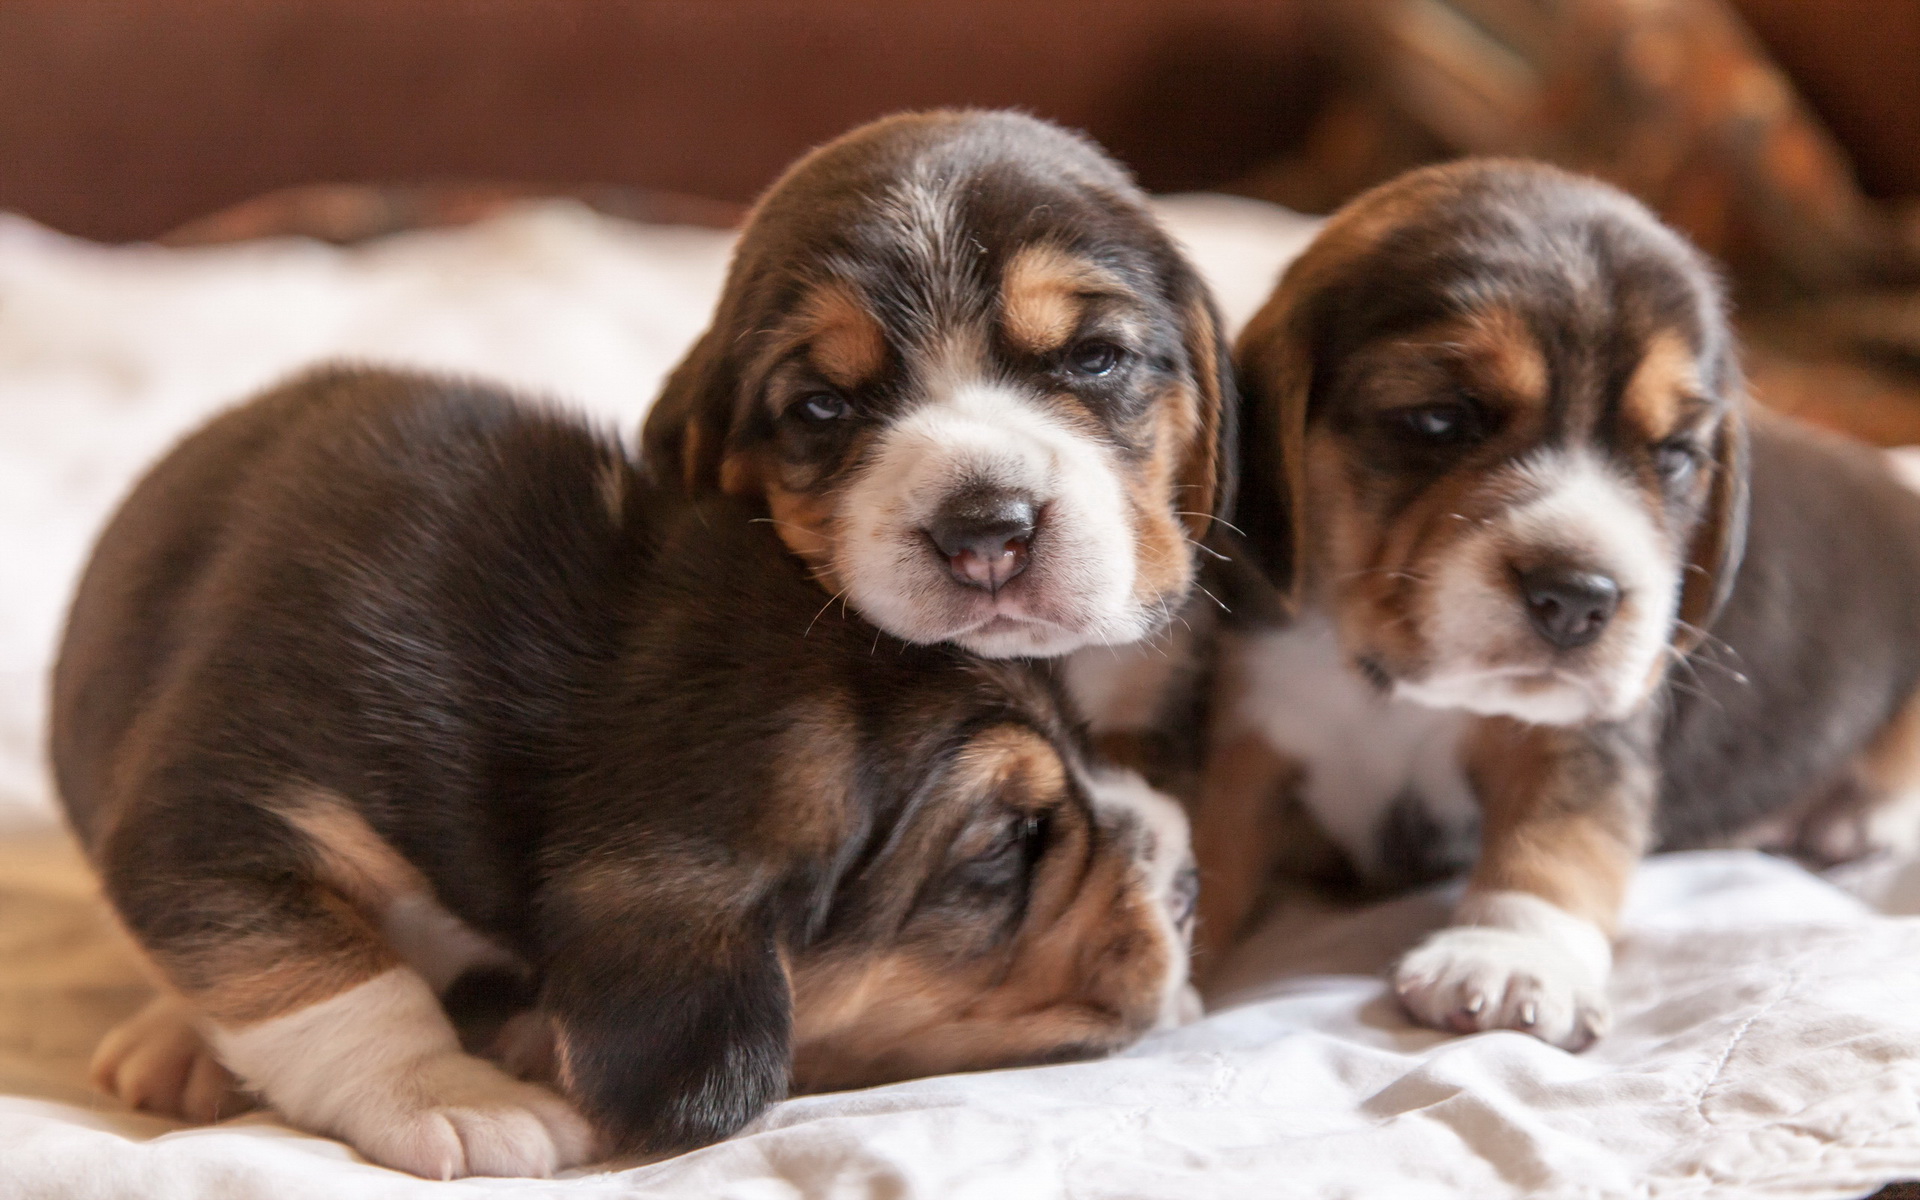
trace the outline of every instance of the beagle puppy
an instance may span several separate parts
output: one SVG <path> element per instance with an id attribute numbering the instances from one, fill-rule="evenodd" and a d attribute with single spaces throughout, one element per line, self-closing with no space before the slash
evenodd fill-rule
<path id="1" fill-rule="evenodd" d="M 1240 525 L 1292 608 L 1284 619 L 1244 624 L 1223 637 L 1210 764 L 1195 814 L 1204 940 L 1217 947 L 1240 927 L 1270 862 L 1299 831 L 1275 813 L 1308 816 L 1328 861 L 1368 885 L 1402 885 L 1472 868 L 1453 920 L 1399 963 L 1393 985 L 1415 1019 L 1446 1030 L 1520 1029 L 1575 1050 L 1605 1031 L 1613 925 L 1633 865 L 1647 849 L 1759 843 L 1826 861 L 1920 829 L 1920 498 L 1899 484 L 1880 454 L 1749 409 L 1720 285 L 1699 255 L 1637 202 L 1603 184 L 1535 163 L 1468 161 L 1416 171 L 1362 196 L 1335 216 L 1244 333 L 1237 351 L 1249 407 Z"/>
<path id="2" fill-rule="evenodd" d="M 738 246 L 713 323 L 673 373 L 644 425 L 647 466 L 693 495 L 721 492 L 757 505 L 822 586 L 890 635 L 917 644 L 949 642 L 988 657 L 1054 657 L 1085 646 L 1128 644 L 1167 625 L 1193 587 L 1197 546 L 1230 503 L 1235 408 L 1227 346 L 1208 289 L 1156 221 L 1127 173 L 1088 141 L 1042 121 L 1010 112 L 946 111 L 895 116 L 861 128 L 799 160 L 756 205 Z"/>
<path id="3" fill-rule="evenodd" d="M 1134 776 L 1090 767 L 1052 681 L 1036 667 L 899 642 L 825 600 L 766 525 L 725 497 L 691 502 L 653 489 L 619 444 L 578 421 L 472 383 L 335 368 L 303 378 L 222 416 L 180 445 L 136 489 L 103 535 L 76 598 L 54 679 L 53 757 L 64 805 L 120 917 L 158 969 L 169 995 L 110 1044 L 100 1074 L 123 1094 L 170 1108 L 204 1105 L 223 1082 L 208 1053 L 295 1124 L 345 1139 L 372 1160 L 427 1176 L 546 1174 L 607 1152 L 663 1154 L 723 1139 L 791 1089 L 842 1089 L 923 1074 L 1102 1054 L 1196 1009 L 1184 977 L 1194 885 L 1182 813 Z M 549 1039 L 558 1095 L 461 1050 L 442 995 L 475 969 L 520 976 Z"/>

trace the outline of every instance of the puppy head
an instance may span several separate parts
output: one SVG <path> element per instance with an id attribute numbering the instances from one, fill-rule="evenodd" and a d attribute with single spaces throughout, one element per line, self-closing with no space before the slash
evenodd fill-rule
<path id="1" fill-rule="evenodd" d="M 1086 141 L 1038 120 L 1011 113 L 939 112 L 894 117 L 860 129 L 804 158 L 762 199 L 744 233 L 713 325 L 673 374 L 646 423 L 644 449 L 656 477 L 763 502 L 787 546 L 809 564 L 819 582 L 890 634 L 914 643 L 952 642 L 985 656 L 1052 656 L 1089 644 L 1131 642 L 1158 627 L 1190 589 L 1193 547 L 1229 501 L 1234 407 L 1220 325 L 1204 285 L 1148 212 L 1143 196 L 1119 167 Z"/>
<path id="2" fill-rule="evenodd" d="M 560 1082 L 626 1149 L 675 1150 L 724 1137 L 788 1089 L 858 1086 L 927 1073 L 1046 1061 L 1105 1052 L 1198 1011 L 1185 975 L 1196 879 L 1181 810 L 1134 775 L 1090 768 L 1054 683 L 1042 666 L 972 659 L 951 648 L 904 645 L 824 599 L 763 521 L 727 501 L 698 504 L 663 552 L 607 715 L 624 749 L 577 788 L 570 845 L 549 868 L 556 898 L 546 906 L 555 945 L 543 1000 L 555 1021 Z"/>
<path id="3" fill-rule="evenodd" d="M 1743 385 L 1719 287 L 1697 254 L 1635 201 L 1608 186 L 1534 163 L 1470 161 L 1413 172 L 1353 201 L 1294 265 L 1243 336 L 1240 351 L 1250 416 L 1244 521 L 1300 599 L 1331 610 L 1346 652 L 1381 685 L 1423 703 L 1556 725 L 1622 717 L 1648 699 L 1670 658 L 1701 637 L 1731 588 L 1744 541 L 1746 497 Z"/>
<path id="4" fill-rule="evenodd" d="M 855 753 L 853 856 L 816 931 L 789 959 L 794 999 L 794 1080 L 802 1090 L 832 1090 L 930 1074 L 1085 1057 L 1118 1049 L 1147 1031 L 1194 1015 L 1185 973 L 1196 880 L 1181 809 L 1130 772 L 1091 769 L 1083 762 L 1049 685 L 1025 669 L 981 664 L 940 673 Z"/>

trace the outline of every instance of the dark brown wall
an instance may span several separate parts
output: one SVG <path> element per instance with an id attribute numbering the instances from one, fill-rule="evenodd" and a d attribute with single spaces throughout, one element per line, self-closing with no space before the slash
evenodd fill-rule
<path id="1" fill-rule="evenodd" d="M 1863 185 L 1876 196 L 1920 196 L 1920 0 L 1735 0 L 1737 5 L 1771 52 L 1796 80 L 1808 101 L 1852 154 Z"/>
<path id="2" fill-rule="evenodd" d="M 1224 183 L 1293 143 L 1319 89 L 1308 19 L 1326 0 L 0 0 L 0 205 L 76 233 L 113 240 L 151 236 L 190 218 L 276 187 L 323 181 L 499 180 L 554 184 L 611 183 L 745 201 L 798 152 L 866 118 L 900 108 L 947 104 L 1018 105 L 1090 131 L 1136 167 L 1149 187 L 1172 190 Z M 1735 0 L 1858 160 L 1862 179 L 1878 195 L 1920 195 L 1920 0 Z"/>
<path id="3" fill-rule="evenodd" d="M 0 205 L 77 234 L 106 239 L 140 238 L 268 189 L 316 181 L 485 180 L 612 183 L 747 200 L 798 152 L 860 121 L 894 109 L 948 104 L 1017 105 L 1090 131 L 1136 167 L 1150 187 L 1174 190 L 1224 182 L 1289 144 L 1313 95 L 1299 0 L 614 0 L 0 0 Z"/>

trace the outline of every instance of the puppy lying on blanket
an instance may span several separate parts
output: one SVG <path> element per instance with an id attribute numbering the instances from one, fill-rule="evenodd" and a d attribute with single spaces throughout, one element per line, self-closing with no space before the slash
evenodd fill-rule
<path id="1" fill-rule="evenodd" d="M 365 370 L 311 375 L 223 416 L 182 444 L 141 483 L 103 536 L 77 597 L 55 678 L 53 752 L 64 802 L 116 909 L 177 996 L 114 1042 L 106 1077 L 169 1108 L 209 1073 L 167 1012 L 186 1007 L 225 1066 L 295 1123 L 344 1138 L 372 1159 L 428 1176 L 546 1173 L 609 1151 L 662 1153 L 722 1139 L 787 1092 L 1106 1052 L 1183 1013 L 1192 881 L 1183 818 L 1135 777 L 1088 768 L 1049 680 L 1032 668 L 897 643 L 823 599 L 770 531 L 726 499 L 691 503 L 652 491 L 616 443 L 569 419 L 477 386 Z M 524 972 L 553 1043 L 557 1095 L 463 1052 L 436 993 L 473 966 Z"/>
<path id="2" fill-rule="evenodd" d="M 1543 166 L 1482 160 L 1417 171 L 1358 199 L 1333 219 L 1245 332 L 1239 351 L 1249 406 L 1241 523 L 1295 602 L 1291 618 L 1224 643 L 1214 753 L 1194 832 L 1204 877 L 1202 933 L 1216 945 L 1237 929 L 1278 846 L 1273 804 L 1286 799 L 1309 814 L 1345 864 L 1371 883 L 1407 883 L 1473 865 L 1455 920 L 1399 964 L 1396 989 L 1416 1019 L 1456 1031 L 1514 1027 L 1576 1049 L 1606 1029 L 1610 934 L 1628 875 L 1645 849 L 1760 841 L 1828 860 L 1920 831 L 1920 498 L 1897 483 L 1879 454 L 1749 410 L 1719 288 L 1698 255 L 1624 194 Z"/>
<path id="3" fill-rule="evenodd" d="M 670 378 L 645 427 L 645 456 L 656 476 L 698 494 L 724 492 L 759 505 L 821 585 L 892 635 L 914 643 L 950 642 L 987 656 L 1057 656 L 1081 647 L 1130 643 L 1164 626 L 1193 588 L 1196 547 L 1230 501 L 1235 408 L 1226 345 L 1206 287 L 1160 227 L 1124 170 L 1089 143 L 1049 124 L 1013 113 L 939 112 L 894 117 L 855 131 L 798 162 L 758 204 L 739 244 L 713 324 Z"/>

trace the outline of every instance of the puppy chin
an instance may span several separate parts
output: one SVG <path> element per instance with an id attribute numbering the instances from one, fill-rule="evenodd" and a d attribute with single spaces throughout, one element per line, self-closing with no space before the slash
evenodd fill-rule
<path id="1" fill-rule="evenodd" d="M 1423 672 L 1400 675 L 1389 671 L 1393 696 L 1430 708 L 1460 710 L 1483 716 L 1501 716 L 1536 725 L 1569 726 L 1625 719 L 1648 701 L 1656 675 L 1654 668 L 1663 643 L 1655 640 L 1652 645 L 1630 645 L 1606 656 L 1613 665 L 1606 669 L 1538 663 L 1483 665 L 1499 656 L 1490 655 L 1439 663 Z M 1632 642 L 1643 643 L 1650 639 L 1622 630 Z"/>
<path id="2" fill-rule="evenodd" d="M 1394 696 L 1426 707 L 1465 711 L 1484 716 L 1506 716 L 1529 724 L 1567 726 L 1583 724 L 1603 716 L 1592 692 L 1579 684 L 1546 675 L 1484 670 L 1436 673 L 1419 680 L 1397 680 L 1392 688 Z"/>
<path id="3" fill-rule="evenodd" d="M 1057 657 L 1087 646 L 1128 644 L 1148 635 L 1156 628 L 1149 612 L 1138 604 L 1090 611 L 1050 603 L 1056 590 L 1019 580 L 994 598 L 946 580 L 941 571 L 899 563 L 891 570 L 842 570 L 849 602 L 867 619 L 892 636 L 918 644 L 950 643 L 988 659 Z"/>

